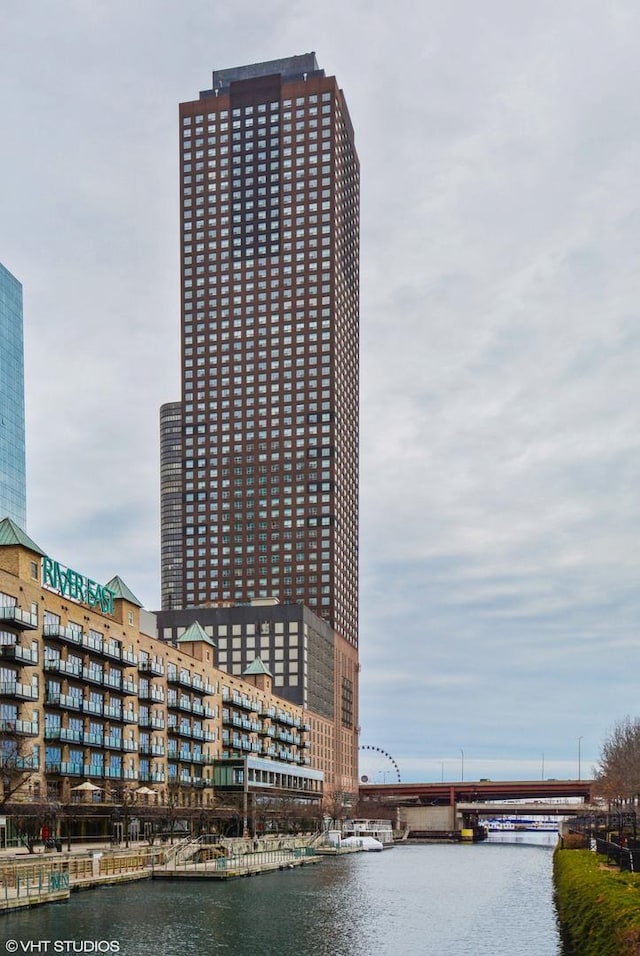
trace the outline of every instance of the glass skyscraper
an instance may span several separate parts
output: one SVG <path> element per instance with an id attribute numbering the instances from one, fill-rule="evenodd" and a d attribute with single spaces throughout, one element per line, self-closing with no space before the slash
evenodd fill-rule
<path id="1" fill-rule="evenodd" d="M 23 329 L 22 285 L 0 262 L 0 519 L 8 516 L 23 530 L 26 525 L 26 486 Z"/>

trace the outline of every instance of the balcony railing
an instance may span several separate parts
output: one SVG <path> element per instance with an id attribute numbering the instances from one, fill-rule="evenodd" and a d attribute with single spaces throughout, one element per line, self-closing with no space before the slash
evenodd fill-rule
<path id="1" fill-rule="evenodd" d="M 38 650 L 20 646 L 19 644 L 2 644 L 0 647 L 0 656 L 14 661 L 21 664 L 28 665 L 33 665 L 38 663 Z"/>
<path id="2" fill-rule="evenodd" d="M 145 672 L 153 674 L 157 676 L 164 676 L 165 670 L 163 661 L 153 660 L 138 660 L 138 668 L 140 672 Z"/>
<path id="3" fill-rule="evenodd" d="M 0 697 L 8 697 L 26 700 L 37 700 L 39 696 L 38 688 L 15 681 L 5 681 L 0 683 Z"/>
<path id="4" fill-rule="evenodd" d="M 0 721 L 0 733 L 9 734 L 36 736 L 39 734 L 39 726 L 38 721 L 27 721 L 19 719 L 13 720 L 8 720 L 4 719 Z"/>
<path id="5" fill-rule="evenodd" d="M 48 672 L 61 673 L 74 677 L 80 677 L 82 674 L 82 667 L 80 663 L 73 661 L 69 661 L 58 658 L 49 658 L 44 660 L 44 670 Z"/>
<path id="6" fill-rule="evenodd" d="M 88 777 L 101 778 L 105 776 L 105 769 L 103 765 L 91 764 L 84 764 L 84 775 Z"/>
<path id="7" fill-rule="evenodd" d="M 0 621 L 4 621 L 21 629 L 38 629 L 38 615 L 25 611 L 16 605 L 7 607 L 0 607 Z"/>
<path id="8" fill-rule="evenodd" d="M 51 770 L 48 772 L 58 772 L 64 775 L 83 776 L 83 764 L 74 762 L 61 762 L 58 766 L 60 770 Z"/>
<path id="9" fill-rule="evenodd" d="M 43 634 L 45 638 L 62 640 L 75 645 L 82 645 L 82 634 L 71 628 L 64 626 L 59 623 L 45 623 L 43 629 Z"/>

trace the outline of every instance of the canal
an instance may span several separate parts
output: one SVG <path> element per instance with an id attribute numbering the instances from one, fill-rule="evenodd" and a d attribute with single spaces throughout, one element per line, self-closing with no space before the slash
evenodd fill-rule
<path id="1" fill-rule="evenodd" d="M 530 841 L 506 842 L 496 839 L 475 845 L 399 846 L 383 853 L 363 853 L 324 860 L 321 864 L 225 883 L 147 881 L 72 895 L 70 902 L 0 917 L 0 952 L 118 952 L 126 956 L 206 956 L 226 953 L 236 956 L 393 956 L 397 953 L 435 956 L 557 956 L 561 951 L 555 921 L 551 876 L 553 840 L 534 833 Z"/>

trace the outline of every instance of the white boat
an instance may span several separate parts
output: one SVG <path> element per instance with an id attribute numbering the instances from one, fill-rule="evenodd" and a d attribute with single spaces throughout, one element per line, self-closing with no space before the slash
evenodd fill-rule
<path id="1" fill-rule="evenodd" d="M 370 836 L 351 836 L 342 839 L 340 843 L 340 847 L 356 848 L 365 851 L 371 851 L 375 852 L 384 850 L 384 845 L 378 840 Z"/>
<path id="2" fill-rule="evenodd" d="M 349 819 L 344 822 L 342 831 L 343 839 L 354 837 L 360 839 L 366 837 L 371 837 L 382 844 L 386 848 L 393 845 L 393 828 L 391 820 L 381 819 Z"/>

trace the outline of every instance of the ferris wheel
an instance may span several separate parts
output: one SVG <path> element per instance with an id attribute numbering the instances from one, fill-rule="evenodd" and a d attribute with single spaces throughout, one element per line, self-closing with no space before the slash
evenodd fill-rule
<path id="1" fill-rule="evenodd" d="M 361 783 L 374 783 L 401 782 L 400 770 L 396 761 L 389 753 L 382 748 L 376 746 L 363 744 L 359 748 L 359 774 Z"/>

